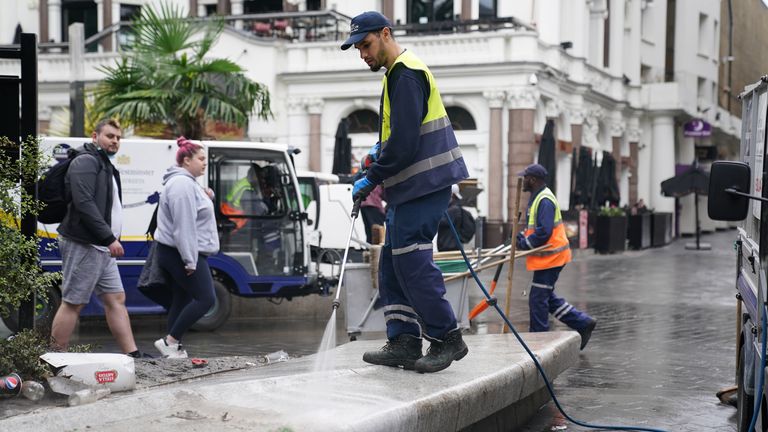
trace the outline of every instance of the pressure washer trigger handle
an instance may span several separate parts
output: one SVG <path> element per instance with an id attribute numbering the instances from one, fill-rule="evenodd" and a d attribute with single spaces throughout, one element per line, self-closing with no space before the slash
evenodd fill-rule
<path id="1" fill-rule="evenodd" d="M 354 202 L 351 214 L 352 219 L 356 219 L 357 218 L 359 214 L 360 208 L 362 202 L 362 198 L 357 198 Z"/>

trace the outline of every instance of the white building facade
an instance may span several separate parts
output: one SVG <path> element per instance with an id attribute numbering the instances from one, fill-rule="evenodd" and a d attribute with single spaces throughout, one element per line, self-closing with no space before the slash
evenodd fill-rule
<path id="1" fill-rule="evenodd" d="M 396 24 L 396 40 L 424 60 L 434 74 L 446 106 L 465 120 L 456 133 L 471 174 L 486 191 L 478 197 L 478 210 L 492 224 L 502 225 L 513 212 L 515 174 L 537 158 L 536 134 L 541 134 L 548 119 L 555 120 L 557 184 L 552 186 L 563 208 L 570 208 L 573 149 L 588 148 L 601 160 L 603 151 L 614 157 L 622 205 L 642 200 L 657 211 L 678 212 L 681 233 L 693 233 L 692 198 L 684 198 L 677 210 L 674 199 L 661 196 L 660 183 L 694 160 L 696 147 L 715 146 L 722 157 L 737 155 L 740 121 L 717 107 L 720 0 L 351 0 L 323 1 L 299 0 L 271 2 L 299 12 L 332 7 L 347 18 L 366 10 L 381 10 Z M 283 16 L 265 16 L 272 32 L 263 33 L 249 14 L 244 20 L 231 19 L 212 55 L 229 58 L 246 68 L 249 77 L 270 87 L 275 118 L 269 122 L 251 121 L 248 132 L 249 139 L 284 142 L 302 149 L 296 160 L 298 168 L 330 172 L 333 160 L 334 134 L 342 118 L 370 119 L 370 112 L 378 113 L 382 73 L 371 73 L 354 50 L 340 51 L 341 38 L 310 38 L 311 29 L 278 27 Z M 28 0 L 0 3 L 0 43 L 10 43 L 17 22 L 27 31 L 40 33 L 40 23 L 47 23 L 46 36 L 52 41 L 63 41 L 62 8 L 66 8 L 67 0 Z M 67 53 L 46 53 L 39 56 L 40 118 L 46 120 L 68 107 L 69 57 Z M 201 17 L 219 8 L 237 17 L 257 7 L 249 0 L 174 0 L 177 5 Z M 124 16 L 151 1 L 95 0 L 98 32 Z M 119 55 L 111 48 L 119 44 L 115 35 L 109 44 L 85 55 L 85 81 L 93 83 L 101 77 L 98 66 L 112 63 Z M 713 137 L 697 139 L 683 137 L 683 123 L 697 117 L 713 125 Z M 357 128 L 352 135 L 353 154 L 360 157 L 377 139 L 376 131 Z M 452 32 L 423 32 L 407 27 L 412 24 L 428 25 L 448 18 L 455 23 L 468 20 L 470 25 L 455 25 Z M 14 73 L 16 64 L 0 59 L 0 74 Z M 706 230 L 715 228 L 714 223 L 703 217 Z M 706 201 L 701 201 L 702 216 L 706 215 Z M 276 28 L 290 37 L 276 37 Z M 342 16 L 343 32 L 349 24 Z M 495 18 L 498 24 L 484 27 Z"/>

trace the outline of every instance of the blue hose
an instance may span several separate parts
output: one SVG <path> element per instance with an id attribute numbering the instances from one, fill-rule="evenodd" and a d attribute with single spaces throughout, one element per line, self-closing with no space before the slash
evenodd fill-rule
<path id="1" fill-rule="evenodd" d="M 763 390 L 765 374 L 766 360 L 766 337 L 768 324 L 766 316 L 767 311 L 764 304 L 763 306 L 762 321 L 762 331 L 761 350 L 758 386 L 758 392 L 755 399 L 755 403 L 753 415 L 748 428 L 746 432 L 750 432 L 754 430 L 760 410 L 763 394 Z M 739 383 L 739 385 L 743 385 L 743 383 Z"/>
<path id="2" fill-rule="evenodd" d="M 523 340 L 508 318 L 490 295 L 480 280 L 470 263 L 463 248 L 462 243 L 454 225 L 446 210 L 445 216 L 453 233 L 462 256 L 467 266 L 469 271 L 479 287 L 489 302 L 489 305 L 493 306 L 533 361 L 539 373 L 542 377 L 546 385 L 547 389 L 560 413 L 569 421 L 579 426 L 596 429 L 609 430 L 637 431 L 658 432 L 668 432 L 660 429 L 627 426 L 599 425 L 591 424 L 579 421 L 574 419 L 567 414 L 556 397 L 553 387 L 543 368 L 527 345 Z M 765 331 L 763 333 L 763 349 L 765 354 Z M 765 327 L 765 313 L 763 317 L 764 329 Z M 766 360 L 763 354 L 763 362 Z"/>

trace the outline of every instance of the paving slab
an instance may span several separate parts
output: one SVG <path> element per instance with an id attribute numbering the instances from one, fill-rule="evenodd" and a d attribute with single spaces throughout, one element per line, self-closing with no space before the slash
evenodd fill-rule
<path id="1" fill-rule="evenodd" d="M 442 372 L 427 374 L 367 364 L 361 360 L 363 351 L 380 348 L 384 340 L 355 341 L 335 348 L 327 360 L 330 365 L 325 371 L 314 371 L 317 356 L 310 356 L 264 367 L 237 371 L 191 381 L 114 395 L 89 405 L 43 409 L 5 419 L 0 424 L 3 430 L 65 431 L 84 430 L 145 432 L 177 430 L 194 431 L 360 431 L 414 431 L 501 430 L 509 425 L 511 412 L 523 422 L 541 406 L 530 402 L 533 396 L 541 397 L 544 384 L 533 363 L 512 334 L 465 336 L 469 355 Z M 574 331 L 522 334 L 552 380 L 578 360 L 580 336 Z M 527 408 L 515 407 L 524 401 Z M 495 420 L 499 414 L 506 418 Z"/>

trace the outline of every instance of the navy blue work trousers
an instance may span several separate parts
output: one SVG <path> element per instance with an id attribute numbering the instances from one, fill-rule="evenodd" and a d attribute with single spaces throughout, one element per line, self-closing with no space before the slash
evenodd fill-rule
<path id="1" fill-rule="evenodd" d="M 554 291 L 560 273 L 564 266 L 534 271 L 533 280 L 529 300 L 530 332 L 543 332 L 549 330 L 549 317 L 550 313 L 574 330 L 581 330 L 589 324 L 591 317 L 585 313 L 577 309 L 562 298 L 557 296 Z"/>
<path id="2" fill-rule="evenodd" d="M 446 333 L 457 328 L 457 321 L 450 303 L 444 298 L 446 291 L 441 271 L 433 261 L 433 239 L 436 235 L 439 223 L 450 201 L 450 186 L 417 199 L 389 207 L 386 216 L 386 238 L 380 259 L 379 276 L 379 293 L 385 305 L 384 311 L 388 338 L 392 339 L 402 334 L 422 336 L 430 340 L 442 340 Z"/>

